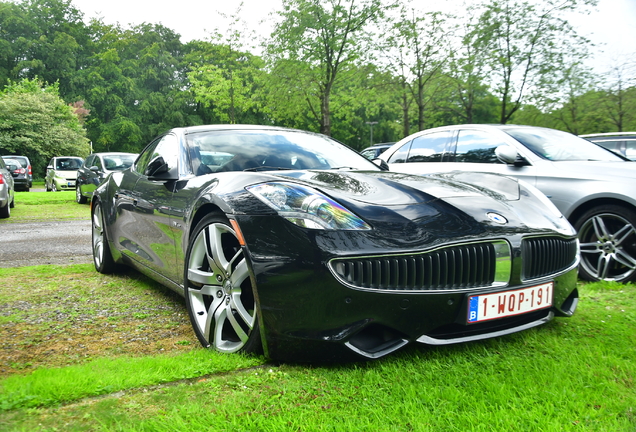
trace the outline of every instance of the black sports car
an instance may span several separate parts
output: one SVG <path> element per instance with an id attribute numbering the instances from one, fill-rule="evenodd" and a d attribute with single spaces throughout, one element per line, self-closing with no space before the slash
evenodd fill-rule
<path id="1" fill-rule="evenodd" d="M 382 357 L 411 342 L 440 345 L 505 335 L 545 323 L 556 315 L 571 316 L 579 301 L 576 287 L 579 252 L 575 230 L 542 193 L 525 183 L 505 176 L 462 172 L 416 176 L 388 172 L 336 141 L 318 134 L 274 127 L 218 125 L 174 129 L 150 142 L 130 169 L 110 174 L 96 190 L 92 202 L 93 245 L 95 268 L 102 273 L 113 272 L 120 263 L 134 267 L 183 295 L 199 342 L 223 352 L 262 352 L 269 357 L 284 360 L 340 360 Z"/>

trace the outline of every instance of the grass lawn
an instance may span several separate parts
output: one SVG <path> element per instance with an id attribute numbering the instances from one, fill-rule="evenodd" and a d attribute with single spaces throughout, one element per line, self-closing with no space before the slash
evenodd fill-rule
<path id="1" fill-rule="evenodd" d="M 259 357 L 220 354 L 200 348 L 191 331 L 182 299 L 133 271 L 111 276 L 98 275 L 89 264 L 0 269 L 0 347 L 0 430 L 131 431 L 515 431 L 636 431 L 636 299 L 634 285 L 600 283 L 580 285 L 582 297 L 576 314 L 518 334 L 480 342 L 444 347 L 413 346 L 378 361 L 350 364 L 276 364 Z"/>
<path id="2" fill-rule="evenodd" d="M 277 364 L 260 357 L 221 354 L 201 348 L 192 331 L 182 298 L 134 271 L 109 276 L 97 273 L 91 264 L 0 268 L 0 431 L 370 431 L 581 431 L 636 432 L 636 286 L 611 283 L 580 284 L 580 306 L 572 318 L 561 318 L 529 331 L 485 341 L 442 347 L 412 346 L 377 361 L 348 364 Z M 89 206 L 76 204 L 73 192 L 18 192 L 11 218 L 0 223 L 89 217 Z"/>
<path id="3" fill-rule="evenodd" d="M 0 224 L 25 222 L 80 219 L 90 219 L 90 205 L 86 204 L 78 204 L 75 200 L 75 191 L 47 192 L 31 192 L 15 192 L 15 207 L 11 209 L 11 216 L 6 219 L 0 219 Z"/>

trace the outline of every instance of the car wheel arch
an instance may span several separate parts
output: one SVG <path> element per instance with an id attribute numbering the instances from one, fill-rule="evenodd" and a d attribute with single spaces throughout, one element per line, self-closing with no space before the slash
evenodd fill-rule
<path id="1" fill-rule="evenodd" d="M 189 242 L 189 239 L 192 235 L 195 228 L 202 219 L 208 214 L 214 213 L 226 217 L 225 214 L 217 204 L 211 203 L 205 203 L 202 205 L 193 212 L 193 215 L 190 221 L 190 225 L 187 239 L 185 239 L 186 243 Z"/>
<path id="2" fill-rule="evenodd" d="M 629 210 L 636 212 L 636 206 L 633 205 L 625 201 L 615 198 L 597 198 L 585 202 L 578 205 L 570 214 L 566 216 L 569 222 L 573 225 L 587 212 L 592 209 L 596 207 L 607 205 L 613 205 L 623 207 Z"/>

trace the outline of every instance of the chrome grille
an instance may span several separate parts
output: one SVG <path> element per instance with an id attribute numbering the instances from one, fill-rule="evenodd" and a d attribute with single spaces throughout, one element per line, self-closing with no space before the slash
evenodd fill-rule
<path id="1" fill-rule="evenodd" d="M 566 239 L 555 237 L 537 237 L 535 238 L 527 238 L 522 241 L 522 247 L 523 265 L 522 278 L 525 280 L 535 279 L 546 276 L 559 273 L 571 267 L 576 263 L 578 256 L 578 243 L 576 239 Z"/>
<path id="2" fill-rule="evenodd" d="M 461 289 L 492 286 L 507 283 L 510 275 L 510 248 L 507 242 L 497 241 L 457 245 L 422 253 L 387 256 L 379 256 L 339 259 L 332 260 L 329 264 L 334 275 L 344 283 L 359 288 L 382 290 L 426 291 L 431 290 Z"/>

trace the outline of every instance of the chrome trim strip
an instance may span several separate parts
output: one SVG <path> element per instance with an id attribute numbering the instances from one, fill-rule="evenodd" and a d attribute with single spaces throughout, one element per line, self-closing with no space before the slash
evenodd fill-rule
<path id="1" fill-rule="evenodd" d="M 350 342 L 346 342 L 344 345 L 350 349 L 358 354 L 367 358 L 374 359 L 380 358 L 397 350 L 408 344 L 408 340 L 404 339 L 400 339 L 396 343 L 385 349 L 377 352 L 371 353 L 361 350 L 352 345 Z"/>
<path id="2" fill-rule="evenodd" d="M 437 339 L 424 335 L 418 338 L 416 341 L 424 344 L 433 345 L 447 345 L 472 341 L 476 341 L 501 336 L 518 332 L 544 324 L 550 321 L 554 318 L 554 314 L 551 310 L 547 316 L 538 320 L 519 326 L 504 330 L 470 336 L 451 339 Z"/>

